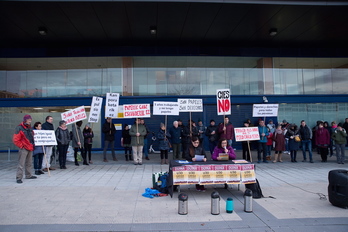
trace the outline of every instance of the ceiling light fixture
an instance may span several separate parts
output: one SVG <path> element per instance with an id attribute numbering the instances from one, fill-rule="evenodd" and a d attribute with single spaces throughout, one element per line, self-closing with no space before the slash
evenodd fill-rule
<path id="1" fill-rule="evenodd" d="M 47 29 L 44 27 L 39 27 L 38 30 L 39 34 L 43 36 L 47 35 Z"/>
<path id="2" fill-rule="evenodd" d="M 269 35 L 273 37 L 273 36 L 277 35 L 278 31 L 277 33 L 277 28 L 271 28 L 269 31 Z"/>
<path id="3" fill-rule="evenodd" d="M 150 29 L 150 34 L 152 35 L 156 35 L 157 33 L 157 27 L 155 26 L 151 26 Z"/>

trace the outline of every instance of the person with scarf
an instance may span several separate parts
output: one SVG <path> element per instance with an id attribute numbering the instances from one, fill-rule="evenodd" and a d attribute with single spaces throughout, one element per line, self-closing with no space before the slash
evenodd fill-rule
<path id="1" fill-rule="evenodd" d="M 274 134 L 273 139 L 275 142 L 275 146 L 274 148 L 275 152 L 274 159 L 273 163 L 278 162 L 283 162 L 281 158 L 282 156 L 282 152 L 286 151 L 285 150 L 285 137 L 284 132 L 281 125 L 278 125 L 277 129 L 276 129 Z"/>
<path id="2" fill-rule="evenodd" d="M 297 162 L 296 158 L 297 154 L 297 150 L 299 150 L 300 144 L 300 140 L 296 140 L 298 139 L 296 137 L 300 138 L 299 130 L 296 124 L 291 124 L 288 129 L 286 133 L 285 137 L 288 138 L 288 145 L 290 153 L 291 158 L 291 162 Z"/>
<path id="3" fill-rule="evenodd" d="M 23 175 L 23 171 L 25 168 L 25 173 L 26 179 L 36 179 L 37 177 L 32 175 L 32 154 L 34 150 L 34 140 L 33 131 L 31 125 L 32 119 L 30 115 L 25 115 L 21 124 L 20 124 L 15 128 L 15 132 L 13 136 L 13 143 L 19 148 L 18 155 L 19 156 L 16 177 L 16 182 L 19 184 L 23 183 L 22 181 Z"/>
<path id="4" fill-rule="evenodd" d="M 66 166 L 66 161 L 67 153 L 70 141 L 70 133 L 66 125 L 66 122 L 63 120 L 59 122 L 59 127 L 57 128 L 55 132 L 57 143 L 58 144 L 57 146 L 59 154 L 59 159 L 60 169 L 67 169 Z"/>

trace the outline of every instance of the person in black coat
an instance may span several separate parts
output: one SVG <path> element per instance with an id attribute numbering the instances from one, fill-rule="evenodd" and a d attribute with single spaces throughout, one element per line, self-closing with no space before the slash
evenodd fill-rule
<path id="1" fill-rule="evenodd" d="M 112 152 L 112 156 L 114 161 L 117 161 L 116 154 L 115 156 L 114 144 L 116 129 L 113 123 L 112 122 L 112 118 L 108 117 L 106 118 L 106 122 L 103 124 L 102 131 L 104 134 L 104 141 L 103 160 L 104 162 L 108 162 L 107 158 L 106 157 L 106 151 L 110 145 L 110 147 Z"/>
<path id="2" fill-rule="evenodd" d="M 131 137 L 129 133 L 129 125 L 127 124 L 125 124 L 122 133 L 121 144 L 124 148 L 125 152 L 125 157 L 126 161 L 132 160 L 132 150 L 131 141 Z M 128 152 L 129 154 L 129 155 L 127 154 Z"/>

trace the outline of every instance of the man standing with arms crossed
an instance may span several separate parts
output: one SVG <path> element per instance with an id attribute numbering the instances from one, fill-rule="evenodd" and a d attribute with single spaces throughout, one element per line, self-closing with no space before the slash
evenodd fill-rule
<path id="1" fill-rule="evenodd" d="M 50 167 L 51 159 L 52 154 L 53 146 L 45 146 L 45 154 L 46 158 L 44 158 L 42 165 L 42 169 L 44 172 L 48 172 L 48 168 L 50 170 L 55 170 L 55 168 Z M 42 130 L 54 130 L 53 121 L 53 117 L 51 116 L 47 116 L 46 118 L 46 122 L 42 124 Z"/>

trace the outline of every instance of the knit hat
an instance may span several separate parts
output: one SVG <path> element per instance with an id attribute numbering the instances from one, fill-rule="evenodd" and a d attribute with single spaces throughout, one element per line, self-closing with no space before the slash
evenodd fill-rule
<path id="1" fill-rule="evenodd" d="M 287 123 L 287 121 L 285 119 L 281 122 L 286 123 Z"/>
<path id="2" fill-rule="evenodd" d="M 29 119 L 31 119 L 33 118 L 29 115 L 25 115 L 23 118 L 23 122 L 25 122 Z"/>

